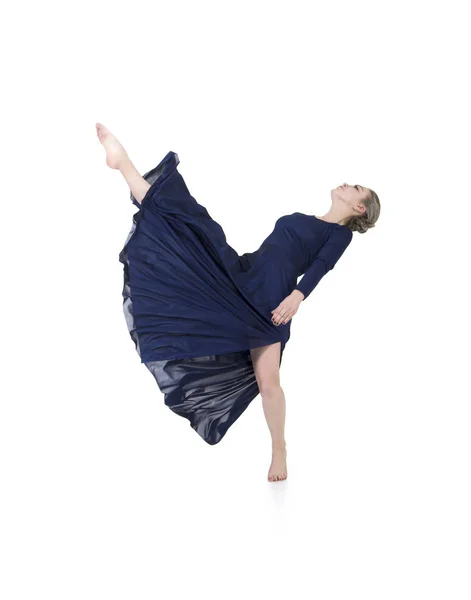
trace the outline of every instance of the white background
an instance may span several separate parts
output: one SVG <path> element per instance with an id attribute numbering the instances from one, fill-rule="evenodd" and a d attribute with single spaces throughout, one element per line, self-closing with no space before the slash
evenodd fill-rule
<path id="1" fill-rule="evenodd" d="M 23 3 L 4 11 L 2 22 L 2 311 L 2 389 L 0 433 L 1 599 L 74 599 L 286 598 L 326 600 L 469 599 L 471 595 L 469 316 L 470 157 L 469 28 L 464 2 L 163 2 Z M 105 167 L 105 153 L 96 136 L 95 123 L 100 121 L 117 136 L 142 174 L 152 168 L 171 150 L 179 154 L 179 168 L 192 194 L 225 229 L 228 242 L 240 253 L 256 250 L 281 215 L 296 211 L 323 216 L 330 208 L 330 190 L 345 181 L 373 188 L 381 200 L 381 216 L 374 230 L 355 235 L 347 252 L 295 315 L 280 374 L 287 404 L 288 480 L 268 483 L 271 443 L 259 395 L 217 446 L 207 445 L 184 419 L 169 411 L 152 375 L 139 360 L 122 313 L 123 268 L 118 258 L 136 211 L 121 173 Z"/>

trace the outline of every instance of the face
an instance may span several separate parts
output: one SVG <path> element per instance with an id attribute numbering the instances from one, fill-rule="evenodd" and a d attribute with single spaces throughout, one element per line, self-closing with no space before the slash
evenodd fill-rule
<path id="1" fill-rule="evenodd" d="M 365 211 L 365 208 L 363 202 L 367 199 L 369 190 L 359 184 L 351 185 L 345 183 L 331 190 L 332 203 L 340 202 L 345 203 L 351 209 L 361 213 Z"/>

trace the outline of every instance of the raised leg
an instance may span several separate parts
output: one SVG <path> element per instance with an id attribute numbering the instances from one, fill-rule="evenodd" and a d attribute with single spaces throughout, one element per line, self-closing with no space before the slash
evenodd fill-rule
<path id="1" fill-rule="evenodd" d="M 106 152 L 106 163 L 111 168 L 119 170 L 127 182 L 131 192 L 136 199 L 140 204 L 151 185 L 141 176 L 132 162 L 124 148 L 114 135 L 102 124 L 96 123 L 97 136 L 104 147 Z"/>
<path id="2" fill-rule="evenodd" d="M 279 481 L 287 478 L 286 453 L 286 445 L 284 433 L 286 406 L 284 393 L 280 383 L 280 376 L 279 367 L 281 342 L 250 350 L 253 365 L 262 400 L 263 409 L 272 440 L 272 460 L 268 475 L 268 481 Z"/>
<path id="3" fill-rule="evenodd" d="M 129 158 L 123 164 L 120 170 L 126 181 L 127 182 L 131 192 L 139 204 L 141 203 L 151 185 L 141 176 Z"/>

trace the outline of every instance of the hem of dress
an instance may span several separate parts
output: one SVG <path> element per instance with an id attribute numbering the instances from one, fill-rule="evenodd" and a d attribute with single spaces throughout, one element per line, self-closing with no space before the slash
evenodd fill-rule
<path id="1" fill-rule="evenodd" d="M 159 164 L 148 171 L 142 176 L 147 182 L 152 181 L 140 203 L 130 191 L 130 198 L 132 203 L 140 209 L 146 207 L 149 198 L 157 188 L 161 186 L 172 174 L 177 168 L 180 163 L 179 155 L 173 151 L 169 151 Z"/>
<path id="2" fill-rule="evenodd" d="M 193 354 L 195 353 L 178 354 L 180 355 L 163 358 L 153 358 L 149 359 L 146 357 L 141 357 L 141 363 L 160 362 L 164 361 L 177 360 L 187 359 L 194 358 L 201 358 L 209 356 L 224 356 L 230 354 L 245 352 L 250 356 L 250 350 L 253 349 L 269 345 L 275 344 L 279 342 L 281 344 L 280 351 L 281 355 L 284 349 L 282 340 L 277 340 L 267 344 L 260 344 L 256 346 L 249 346 L 251 347 L 244 346 L 236 349 L 218 353 L 217 354 L 213 353 L 198 355 Z"/>

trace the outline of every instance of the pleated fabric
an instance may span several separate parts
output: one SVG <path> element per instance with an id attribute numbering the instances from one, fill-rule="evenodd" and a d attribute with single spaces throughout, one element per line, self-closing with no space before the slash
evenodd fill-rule
<path id="1" fill-rule="evenodd" d="M 133 216 L 132 226 L 119 257 L 124 273 L 123 308 L 128 330 L 141 360 L 152 374 L 164 396 L 164 402 L 175 413 L 189 420 L 192 428 L 210 445 L 218 443 L 259 392 L 249 349 L 280 342 L 280 364 L 290 333 L 291 320 L 285 325 L 275 326 L 271 320 L 271 312 L 295 287 L 297 274 L 280 248 L 268 246 L 240 255 L 227 243 L 223 229 L 191 195 L 177 167 L 180 161 L 177 154 L 171 151 L 144 177 L 151 185 L 140 205 L 131 193 L 131 200 L 138 210 Z"/>

